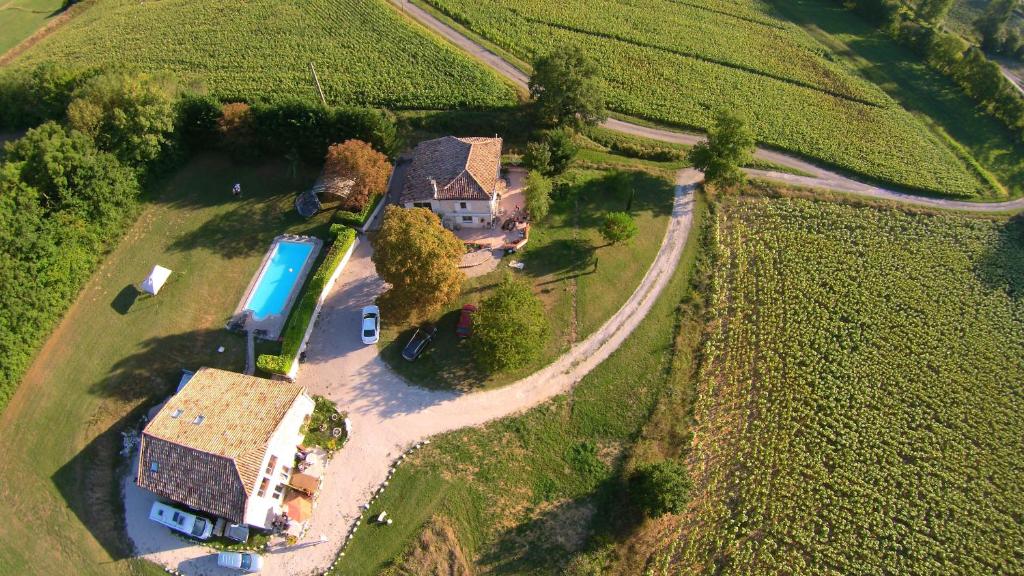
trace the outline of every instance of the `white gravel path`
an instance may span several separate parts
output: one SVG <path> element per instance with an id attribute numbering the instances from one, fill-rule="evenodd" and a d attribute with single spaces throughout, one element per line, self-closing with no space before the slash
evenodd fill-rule
<path id="1" fill-rule="evenodd" d="M 330 463 L 309 531 L 299 544 L 267 553 L 264 575 L 296 575 L 321 573 L 330 566 L 354 521 L 359 517 L 360 507 L 383 482 L 394 459 L 417 442 L 443 432 L 480 424 L 528 409 L 570 389 L 617 348 L 641 322 L 673 274 L 692 224 L 693 192 L 703 175 L 691 169 L 678 174 L 672 216 L 658 254 L 639 286 L 623 306 L 593 334 L 577 344 L 549 366 L 528 377 L 500 389 L 468 394 L 432 391 L 408 385 L 378 358 L 377 347 L 361 345 L 356 329 L 360 307 L 372 301 L 383 287 L 370 259 L 370 243 L 361 242 L 329 297 L 307 349 L 307 359 L 296 379 L 314 394 L 324 394 L 348 412 L 354 433 L 348 443 Z M 132 474 L 125 481 L 126 524 L 139 556 L 190 575 L 229 574 L 216 568 L 212 550 L 183 541 L 146 518 L 154 496 L 134 485 Z M 322 534 L 328 542 L 318 544 Z"/>

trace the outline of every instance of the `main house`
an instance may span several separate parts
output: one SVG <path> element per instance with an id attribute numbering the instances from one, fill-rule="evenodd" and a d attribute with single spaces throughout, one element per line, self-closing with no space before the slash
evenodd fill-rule
<path id="1" fill-rule="evenodd" d="M 314 410 L 315 403 L 302 386 L 209 368 L 201 368 L 176 395 L 172 396 L 142 432 L 137 484 L 162 497 L 234 523 L 268 529 L 282 511 L 282 499 L 291 475 L 297 447 L 303 440 L 302 428 Z"/>
<path id="2" fill-rule="evenodd" d="M 406 208 L 419 207 L 431 209 L 440 216 L 445 226 L 449 228 L 470 227 L 483 227 L 493 222 L 497 216 L 500 197 L 506 188 L 504 180 L 500 177 L 502 138 L 464 137 L 447 136 L 422 142 L 417 146 L 403 186 L 399 202 Z"/>

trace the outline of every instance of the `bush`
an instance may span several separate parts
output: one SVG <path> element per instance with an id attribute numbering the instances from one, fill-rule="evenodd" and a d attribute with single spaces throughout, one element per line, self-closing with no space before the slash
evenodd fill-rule
<path id="1" fill-rule="evenodd" d="M 9 71 L 0 77 L 0 128 L 9 129 L 22 129 L 35 126 L 49 120 L 63 121 L 74 91 L 89 75 L 81 70 L 65 67 L 51 62 L 47 62 L 30 69 L 19 69 Z"/>
<path id="2" fill-rule="evenodd" d="M 549 146 L 544 142 L 529 142 L 526 147 L 526 150 L 522 158 L 522 165 L 529 170 L 543 174 L 547 174 L 551 173 L 551 151 Z"/>
<path id="3" fill-rule="evenodd" d="M 664 162 L 669 162 L 684 160 L 685 155 L 683 151 L 669 147 L 649 146 L 631 142 L 619 141 L 614 141 L 609 145 L 609 149 L 614 152 L 623 156 L 645 160 Z"/>
<path id="4" fill-rule="evenodd" d="M 221 104 L 216 99 L 209 96 L 187 94 L 178 100 L 176 107 L 176 134 L 180 142 L 190 151 L 210 150 L 216 148 L 219 142 L 218 123 L 222 115 Z"/>
<path id="5" fill-rule="evenodd" d="M 543 142 L 547 144 L 551 155 L 551 165 L 550 174 L 560 174 L 568 168 L 578 152 L 579 148 L 575 141 L 575 132 L 567 128 L 559 128 L 542 132 Z"/>
<path id="6" fill-rule="evenodd" d="M 525 188 L 526 202 L 526 208 L 531 218 L 535 221 L 543 220 L 548 213 L 550 206 L 550 197 L 552 186 L 551 181 L 537 171 L 531 170 L 527 175 Z"/>
<path id="7" fill-rule="evenodd" d="M 256 143 L 253 125 L 253 116 L 251 107 L 247 103 L 236 102 L 224 104 L 221 109 L 221 114 L 217 121 L 217 130 L 221 146 L 235 159 L 243 161 L 255 159 L 257 155 Z"/>
<path id="8" fill-rule="evenodd" d="M 612 244 L 627 241 L 636 235 L 638 228 L 634 220 L 631 215 L 625 212 L 612 212 L 607 215 L 604 223 L 601 229 L 601 233 L 605 240 Z"/>
<path id="9" fill-rule="evenodd" d="M 374 210 L 386 197 L 383 193 L 375 196 L 367 203 L 360 212 L 354 212 L 342 210 L 337 210 L 333 216 L 333 221 L 338 224 L 332 224 L 332 231 L 334 226 L 343 225 L 358 229 L 362 229 L 365 225 L 367 220 Z"/>
<path id="10" fill-rule="evenodd" d="M 282 350 L 280 355 L 260 355 L 257 361 L 257 367 L 264 372 L 285 375 L 289 372 L 297 355 L 321 294 L 327 282 L 336 270 L 345 254 L 355 240 L 355 231 L 346 227 L 332 227 L 330 231 L 338 233 L 323 261 L 308 283 L 301 297 L 292 310 L 282 335 Z"/>
<path id="11" fill-rule="evenodd" d="M 331 144 L 351 139 L 358 139 L 369 143 L 376 149 L 390 156 L 397 147 L 397 134 L 393 116 L 386 112 L 371 108 L 355 107 L 328 107 L 303 101 L 282 101 L 273 103 L 257 104 L 252 107 L 254 133 L 257 146 L 262 154 L 283 156 L 293 151 L 308 163 L 321 162 Z"/>
<path id="12" fill-rule="evenodd" d="M 668 513 L 680 513 L 686 508 L 692 483 L 685 467 L 680 461 L 672 459 L 639 467 L 629 477 L 628 484 L 631 500 L 636 504 L 650 517 L 658 517 Z"/>

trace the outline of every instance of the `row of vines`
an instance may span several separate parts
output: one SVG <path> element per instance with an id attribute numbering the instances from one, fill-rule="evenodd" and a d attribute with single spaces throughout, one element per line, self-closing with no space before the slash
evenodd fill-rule
<path id="1" fill-rule="evenodd" d="M 1018 574 L 1024 572 L 1024 271 L 1024 224 L 1005 221 L 834 204 L 795 198 L 746 198 L 724 201 L 716 222 L 719 257 L 696 416 L 698 421 L 690 464 L 695 480 L 694 500 L 678 540 L 669 548 L 675 569 L 691 574 Z"/>
<path id="2" fill-rule="evenodd" d="M 799 27 L 773 16 L 772 9 L 757 0 L 632 0 L 626 3 L 609 0 L 424 0 L 429 4 L 491 41 L 528 61 L 561 45 L 577 46 L 600 64 L 611 110 L 676 125 L 706 128 L 720 109 L 737 109 L 749 115 L 759 141 L 799 153 L 888 183 L 932 192 L 965 197 L 991 193 L 945 143 L 877 87 L 838 64 Z"/>
<path id="3" fill-rule="evenodd" d="M 313 101 L 319 98 L 309 66 L 315 64 L 327 100 L 332 104 L 354 104 L 404 108 L 489 107 L 516 103 L 515 91 L 496 76 L 440 40 L 421 33 L 385 3 L 375 0 L 260 0 L 216 2 L 208 0 L 163 0 L 154 3 L 134 0 L 110 0 L 96 3 L 16 61 L 28 65 L 49 59 L 65 64 L 161 72 L 174 76 L 180 85 L 201 81 L 213 95 L 224 100 L 298 98 Z"/>

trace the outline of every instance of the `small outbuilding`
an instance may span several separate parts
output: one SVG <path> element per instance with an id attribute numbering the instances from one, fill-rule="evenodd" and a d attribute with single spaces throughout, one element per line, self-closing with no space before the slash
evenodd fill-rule
<path id="1" fill-rule="evenodd" d="M 155 296 L 160 290 L 172 273 L 173 271 L 156 264 L 148 276 L 140 285 L 141 291 Z"/>

